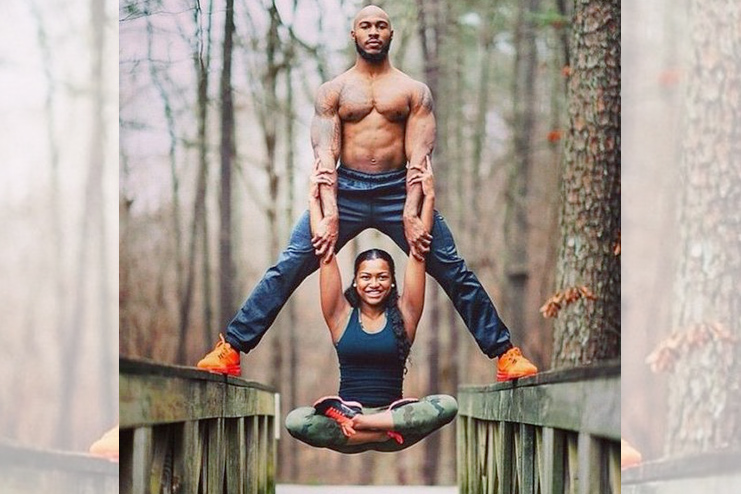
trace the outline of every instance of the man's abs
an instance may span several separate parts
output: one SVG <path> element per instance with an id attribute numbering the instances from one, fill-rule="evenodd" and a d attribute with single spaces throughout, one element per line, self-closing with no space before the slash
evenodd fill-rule
<path id="1" fill-rule="evenodd" d="M 379 173 L 396 170 L 405 167 L 406 163 L 405 142 L 405 121 L 399 122 L 390 122 L 383 116 L 374 111 L 357 122 L 342 122 L 341 161 L 348 168 L 367 173 Z"/>

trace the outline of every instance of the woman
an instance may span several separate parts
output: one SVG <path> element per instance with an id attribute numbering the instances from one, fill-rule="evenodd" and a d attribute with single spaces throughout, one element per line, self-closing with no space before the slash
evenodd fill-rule
<path id="1" fill-rule="evenodd" d="M 339 396 L 320 399 L 311 407 L 295 409 L 286 418 L 286 426 L 292 436 L 313 446 L 329 448 L 343 453 L 356 453 L 369 450 L 397 451 L 410 446 L 451 421 L 457 413 L 457 404 L 454 398 L 444 395 L 435 395 L 420 399 L 402 399 L 403 376 L 406 370 L 406 362 L 424 306 L 425 278 L 425 262 L 409 257 L 404 277 L 403 293 L 399 293 L 396 285 L 394 262 L 389 254 L 379 249 L 372 249 L 360 254 L 356 259 L 352 286 L 343 293 L 341 275 L 335 256 L 320 265 L 320 293 L 322 312 L 340 361 L 340 383 Z M 432 229 L 434 214 L 434 181 L 428 158 L 425 169 L 410 178 L 410 184 L 418 183 L 422 185 L 424 196 L 420 217 L 428 231 Z M 309 203 L 312 230 L 323 219 L 318 191 L 320 184 L 333 185 L 331 175 L 315 163 Z"/>

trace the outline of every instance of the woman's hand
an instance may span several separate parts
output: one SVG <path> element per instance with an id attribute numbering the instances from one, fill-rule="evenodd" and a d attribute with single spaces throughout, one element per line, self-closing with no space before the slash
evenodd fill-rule
<path id="1" fill-rule="evenodd" d="M 321 168 L 320 160 L 316 158 L 310 177 L 309 200 L 318 200 L 320 197 L 320 185 L 334 186 L 334 181 L 333 177 L 334 171 L 326 168 Z"/>
<path id="2" fill-rule="evenodd" d="M 409 185 L 418 183 L 421 184 L 424 196 L 429 197 L 434 197 L 434 175 L 432 171 L 431 162 L 429 155 L 427 155 L 422 169 L 411 176 L 409 180 Z"/>

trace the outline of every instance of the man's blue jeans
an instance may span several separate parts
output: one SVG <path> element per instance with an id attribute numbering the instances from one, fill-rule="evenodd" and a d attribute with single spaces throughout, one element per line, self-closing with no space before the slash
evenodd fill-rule
<path id="1" fill-rule="evenodd" d="M 305 212 L 294 228 L 287 248 L 280 256 L 276 264 L 268 270 L 227 328 L 226 341 L 246 354 L 257 345 L 291 295 L 304 279 L 319 268 L 319 263 L 311 243 L 311 233 L 308 212 Z M 467 267 L 464 260 L 458 255 L 453 237 L 443 217 L 436 212 L 432 234 L 433 238 L 425 269 L 445 291 L 483 352 L 490 357 L 499 356 L 511 347 L 509 331 L 498 315 L 490 298 L 475 275 Z M 338 171 L 338 188 L 337 197 L 340 220 L 338 240 L 336 246 L 337 252 L 350 240 L 366 229 L 374 228 L 387 235 L 408 255 L 409 249 L 405 236 L 402 217 L 406 196 L 406 170 L 374 174 L 361 173 L 339 166 Z"/>

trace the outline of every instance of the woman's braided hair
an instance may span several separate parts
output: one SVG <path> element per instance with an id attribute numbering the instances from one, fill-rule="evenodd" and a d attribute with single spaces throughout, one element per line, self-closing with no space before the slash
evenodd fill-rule
<path id="1" fill-rule="evenodd" d="M 407 370 L 406 364 L 411 348 L 411 343 L 408 339 L 403 320 L 398 304 L 399 297 L 396 280 L 395 271 L 395 264 L 390 254 L 384 250 L 378 249 L 370 249 L 359 254 L 356 258 L 354 264 L 353 280 L 356 277 L 361 263 L 370 260 L 381 259 L 387 262 L 391 273 L 392 287 L 385 301 L 385 306 L 396 340 L 399 360 L 404 366 L 405 374 Z M 344 291 L 345 297 L 353 308 L 359 307 L 360 303 L 360 298 L 355 287 L 352 285 Z"/>

